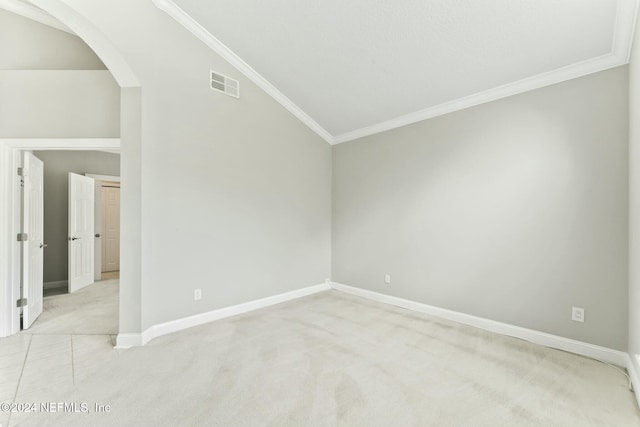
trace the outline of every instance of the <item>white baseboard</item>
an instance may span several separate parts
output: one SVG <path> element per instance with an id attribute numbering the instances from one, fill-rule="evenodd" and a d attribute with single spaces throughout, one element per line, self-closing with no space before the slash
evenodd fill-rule
<path id="1" fill-rule="evenodd" d="M 49 289 L 54 289 L 59 288 L 68 287 L 68 281 L 66 280 L 61 280 L 63 281 L 58 281 L 44 282 L 43 284 L 43 288 L 48 290 Z"/>
<path id="2" fill-rule="evenodd" d="M 636 369 L 627 353 L 579 341 L 483 318 L 379 293 L 334 282 L 313 286 L 199 314 L 151 326 L 141 333 L 130 333 L 118 334 L 116 348 L 126 348 L 143 345 L 157 337 L 200 325 L 306 296 L 331 289 L 331 288 L 382 303 L 389 304 L 420 312 L 504 335 L 516 337 L 538 344 L 590 357 L 623 367 L 627 367 L 631 373 L 631 369 Z M 632 382 L 640 387 L 640 382 Z"/>
<path id="3" fill-rule="evenodd" d="M 574 353 L 582 355 L 623 367 L 628 367 L 629 357 L 627 353 L 620 351 L 546 333 L 471 315 L 379 293 L 338 283 L 332 282 L 330 286 L 334 289 L 379 302 L 393 305 L 479 328 L 493 332 L 526 340 L 533 343 Z"/>
<path id="4" fill-rule="evenodd" d="M 637 403 L 640 408 L 640 378 L 639 374 L 640 362 L 640 355 L 627 354 L 627 363 L 626 367 L 632 384 L 635 396 Z"/>
<path id="5" fill-rule="evenodd" d="M 144 345 L 154 338 L 217 320 L 234 316 L 240 314 L 292 300 L 331 289 L 328 283 L 308 287 L 260 299 L 191 316 L 151 326 L 143 332 L 138 334 L 133 333 L 118 334 L 116 347 L 121 349 Z"/>
<path id="6" fill-rule="evenodd" d="M 142 346 L 143 342 L 142 333 L 119 333 L 116 338 L 116 344 L 115 349 L 125 349 L 133 347 Z"/>

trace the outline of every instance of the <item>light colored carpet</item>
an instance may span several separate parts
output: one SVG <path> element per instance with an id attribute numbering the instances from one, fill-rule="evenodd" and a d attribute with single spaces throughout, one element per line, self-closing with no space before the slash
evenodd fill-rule
<path id="1" fill-rule="evenodd" d="M 36 320 L 29 329 L 25 330 L 21 333 L 34 334 L 118 334 L 118 313 L 119 303 L 118 299 L 119 285 L 119 279 L 100 281 L 79 290 L 74 293 L 45 297 L 43 301 L 43 312 Z"/>
<path id="2" fill-rule="evenodd" d="M 627 389 L 627 379 L 615 369 L 593 360 L 334 291 L 319 294 L 161 337 L 143 347 L 126 350 L 112 350 L 109 337 L 72 335 L 21 335 L 7 339 L 15 359 L 26 358 L 21 381 L 15 394 L 15 402 L 85 402 L 92 411 L 95 404 L 110 404 L 111 413 L 58 413 L 12 414 L 10 425 L 121 426 L 427 426 L 510 426 L 582 426 L 640 426 L 640 419 L 633 393 Z"/>

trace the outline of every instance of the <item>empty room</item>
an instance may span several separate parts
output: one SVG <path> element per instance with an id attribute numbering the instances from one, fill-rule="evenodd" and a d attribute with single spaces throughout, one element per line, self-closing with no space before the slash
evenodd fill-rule
<path id="1" fill-rule="evenodd" d="M 0 426 L 78 425 L 355 426 L 640 426 L 637 390 L 640 383 L 640 32 L 636 31 L 639 0 L 472 0 L 287 2 L 167 0 L 0 0 L 0 393 Z M 83 315 L 56 315 L 59 297 L 43 294 L 44 283 L 62 283 L 68 257 L 52 258 L 47 245 L 47 175 L 69 150 L 118 157 L 115 173 L 95 165 L 65 171 L 105 180 L 118 191 L 118 230 L 111 238 L 119 272 L 110 283 L 118 292 L 85 294 Z M 87 328 L 105 306 L 116 330 Z M 61 253 L 85 237 L 56 229 Z M 101 222 L 78 203 L 82 225 Z M 99 240 L 104 234 L 89 226 L 86 239 Z M 43 319 L 62 328 L 42 327 Z"/>

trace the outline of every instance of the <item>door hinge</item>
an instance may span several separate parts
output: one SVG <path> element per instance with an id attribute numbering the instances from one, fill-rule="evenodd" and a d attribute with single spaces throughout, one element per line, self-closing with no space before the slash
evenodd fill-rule
<path id="1" fill-rule="evenodd" d="M 26 233 L 18 233 L 17 236 L 17 241 L 19 242 L 28 241 L 28 234 Z"/>
<path id="2" fill-rule="evenodd" d="M 17 300 L 16 301 L 16 307 L 20 308 L 21 307 L 27 306 L 27 298 L 22 298 Z"/>
<path id="3" fill-rule="evenodd" d="M 17 170 L 18 177 L 19 176 L 26 176 L 26 170 L 24 168 L 20 167 Z"/>

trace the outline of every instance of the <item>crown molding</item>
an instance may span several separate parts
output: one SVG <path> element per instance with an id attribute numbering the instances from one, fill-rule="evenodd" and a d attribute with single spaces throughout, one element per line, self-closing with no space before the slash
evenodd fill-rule
<path id="1" fill-rule="evenodd" d="M 278 102 L 328 143 L 333 143 L 333 136 L 327 131 L 254 69 L 214 36 L 171 0 L 153 0 L 153 2 L 158 8 L 166 13 L 189 31 L 263 90 Z"/>
<path id="2" fill-rule="evenodd" d="M 630 62 L 631 52 L 638 13 L 640 6 L 639 0 L 618 0 L 618 5 L 611 52 L 626 63 Z"/>
<path id="3" fill-rule="evenodd" d="M 537 75 L 433 106 L 398 117 L 334 136 L 327 131 L 237 55 L 205 29 L 171 0 L 153 0 L 154 4 L 187 29 L 266 92 L 331 145 L 347 142 L 471 107 L 562 82 L 623 65 L 629 62 L 633 38 L 640 0 L 618 0 L 616 18 L 610 53 Z"/>
<path id="4" fill-rule="evenodd" d="M 0 8 L 10 12 L 51 27 L 68 33 L 74 35 L 76 35 L 71 29 L 38 7 L 23 2 L 19 0 L 0 0 Z"/>
<path id="5" fill-rule="evenodd" d="M 390 130 L 439 116 L 482 104 L 558 83 L 626 64 L 628 62 L 611 53 L 603 56 L 568 66 L 521 80 L 440 104 L 386 121 L 335 136 L 334 144 L 342 143 Z"/>
<path id="6" fill-rule="evenodd" d="M 618 0 L 616 18 L 612 40 L 611 52 L 607 54 L 544 73 L 540 74 L 461 98 L 440 104 L 389 120 L 341 134 L 334 137 L 334 144 L 346 142 L 375 134 L 478 105 L 580 77 L 626 64 L 629 62 L 639 5 L 639 0 Z"/>

